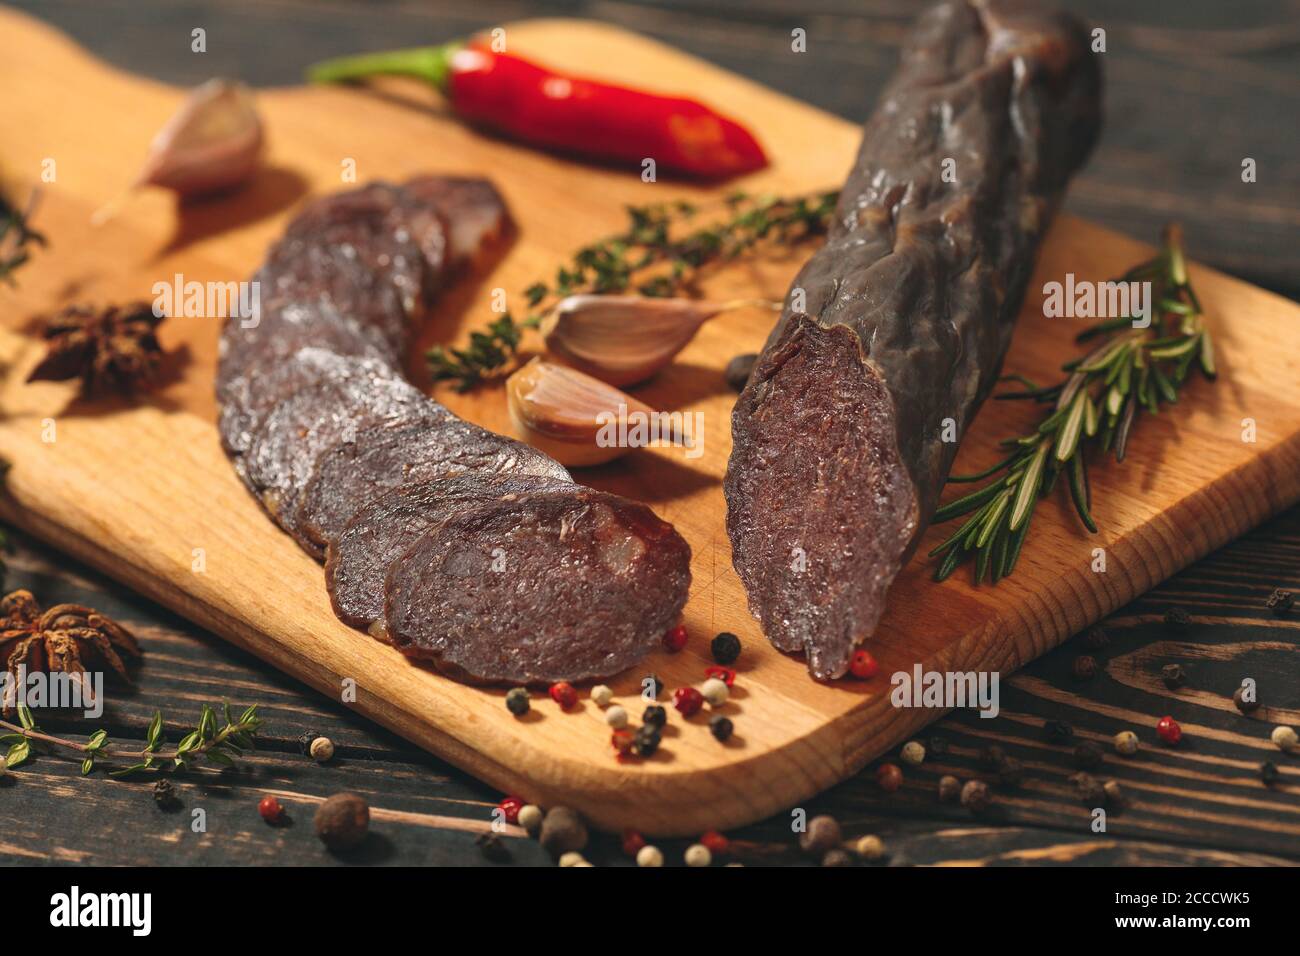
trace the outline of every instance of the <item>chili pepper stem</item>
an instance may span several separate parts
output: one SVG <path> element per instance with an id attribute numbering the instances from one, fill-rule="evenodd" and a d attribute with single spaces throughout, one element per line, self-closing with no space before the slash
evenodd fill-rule
<path id="1" fill-rule="evenodd" d="M 315 64 L 307 70 L 307 79 L 314 83 L 335 83 L 353 81 L 379 75 L 398 75 L 413 76 L 424 80 L 443 92 L 447 92 L 451 58 L 465 46 L 460 40 L 437 46 L 412 48 L 336 58 Z"/>

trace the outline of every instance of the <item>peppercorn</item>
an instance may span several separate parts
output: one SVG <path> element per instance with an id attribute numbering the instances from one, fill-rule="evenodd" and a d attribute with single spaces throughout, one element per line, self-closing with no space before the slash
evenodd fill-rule
<path id="1" fill-rule="evenodd" d="M 1166 626 L 1171 630 L 1178 632 L 1185 631 L 1191 623 L 1191 619 L 1187 612 L 1181 608 L 1177 607 L 1171 607 L 1165 611 L 1163 618 Z"/>
<path id="2" fill-rule="evenodd" d="M 870 653 L 863 649 L 859 649 L 853 653 L 850 663 L 850 674 L 859 679 L 869 679 L 877 674 L 879 667 L 878 663 Z"/>
<path id="3" fill-rule="evenodd" d="M 906 764 L 913 767 L 921 765 L 925 759 L 926 755 L 926 751 L 924 746 L 919 741 L 913 740 L 904 744 L 900 750 L 900 759 Z"/>
<path id="4" fill-rule="evenodd" d="M 613 705 L 608 708 L 605 713 L 605 719 L 607 724 L 611 727 L 617 729 L 623 728 L 627 726 L 629 718 L 625 708 L 618 705 Z"/>
<path id="5" fill-rule="evenodd" d="M 1162 669 L 1161 673 L 1162 679 L 1167 688 L 1173 690 L 1177 690 L 1186 684 L 1187 680 L 1186 674 L 1182 666 L 1176 663 L 1165 665 Z"/>
<path id="6" fill-rule="evenodd" d="M 709 830 L 701 835 L 698 842 L 706 847 L 715 856 L 721 856 L 727 854 L 730 849 L 730 843 L 727 837 L 721 833 L 715 830 Z"/>
<path id="7" fill-rule="evenodd" d="M 153 798 L 158 807 L 163 810 L 169 810 L 175 808 L 180 802 L 173 785 L 170 780 L 163 778 L 156 782 L 153 789 Z M 0 776 L 5 771 L 0 767 Z M 0 757 L 0 762 L 5 758 Z"/>
<path id="8" fill-rule="evenodd" d="M 516 717 L 522 717 L 530 711 L 530 696 L 528 690 L 522 687 L 517 687 L 510 690 L 505 697 L 506 708 Z"/>
<path id="9" fill-rule="evenodd" d="M 859 856 L 868 861 L 875 861 L 883 858 L 885 853 L 885 847 L 880 837 L 875 835 L 864 835 L 855 842 L 854 848 Z"/>
<path id="10" fill-rule="evenodd" d="M 1258 709 L 1260 704 L 1252 688 L 1248 699 L 1247 696 L 1247 689 L 1244 685 L 1237 688 L 1233 694 L 1233 701 L 1238 710 L 1244 714 L 1248 714 L 1252 713 Z"/>
<path id="11" fill-rule="evenodd" d="M 1090 680 L 1096 676 L 1099 668 L 1097 660 L 1090 655 L 1080 655 L 1073 660 L 1072 669 L 1072 673 L 1074 678 L 1079 681 L 1085 681 Z"/>
<path id="12" fill-rule="evenodd" d="M 982 768 L 990 770 L 996 770 L 1003 762 L 1006 758 L 1006 753 L 1000 745 L 993 744 L 982 747 L 978 757 L 978 763 Z"/>
<path id="13" fill-rule="evenodd" d="M 660 705 L 650 705 L 645 710 L 643 714 L 643 723 L 646 725 L 661 728 L 666 724 L 667 718 L 666 708 Z"/>
<path id="14" fill-rule="evenodd" d="M 1116 751 L 1122 755 L 1127 756 L 1132 756 L 1138 752 L 1140 745 L 1139 739 L 1135 733 L 1128 730 L 1117 732 L 1113 739 L 1113 743 Z"/>
<path id="15" fill-rule="evenodd" d="M 1271 733 L 1271 741 L 1281 750 L 1289 753 L 1295 751 L 1297 747 L 1298 740 L 1296 731 L 1289 726 L 1278 726 Z"/>
<path id="16" fill-rule="evenodd" d="M 1024 766 L 1017 758 L 1007 756 L 997 768 L 998 782 L 1009 789 L 1017 789 L 1022 785 L 1024 778 Z"/>
<path id="17" fill-rule="evenodd" d="M 1107 806 L 1117 811 L 1123 809 L 1126 804 L 1126 798 L 1120 786 L 1116 780 L 1111 779 L 1104 782 L 1103 787 L 1103 792 Z"/>
<path id="18" fill-rule="evenodd" d="M 882 763 L 877 770 L 877 782 L 881 789 L 888 793 L 896 792 L 901 786 L 903 782 L 903 773 L 897 765 L 892 763 Z"/>
<path id="19" fill-rule="evenodd" d="M 1283 615 L 1292 609 L 1294 605 L 1294 595 L 1288 590 L 1277 588 L 1270 595 L 1266 601 L 1266 607 L 1278 615 Z"/>
<path id="20" fill-rule="evenodd" d="M 569 682 L 561 681 L 551 685 L 549 689 L 549 695 L 562 709 L 567 711 L 576 705 L 578 701 L 578 694 Z"/>
<path id="21" fill-rule="evenodd" d="M 635 858 L 642 848 L 647 845 L 643 836 L 637 831 L 631 828 L 627 828 L 623 830 L 621 844 L 622 850 L 625 855 Z"/>
<path id="22" fill-rule="evenodd" d="M 662 736 L 660 729 L 655 726 L 647 725 L 639 728 L 633 733 L 632 752 L 636 755 L 643 758 L 652 756 L 657 750 L 661 742 Z"/>
<path id="23" fill-rule="evenodd" d="M 1102 806 L 1105 802 L 1106 796 L 1103 785 L 1090 774 L 1080 771 L 1069 778 L 1076 795 L 1085 805 L 1093 808 Z"/>
<path id="24" fill-rule="evenodd" d="M 1271 761 L 1264 761 L 1259 766 L 1259 771 L 1262 782 L 1266 785 L 1271 785 L 1277 783 L 1281 778 L 1280 772 L 1276 764 Z"/>
<path id="25" fill-rule="evenodd" d="M 517 816 L 517 823 L 530 834 L 535 836 L 540 829 L 544 817 L 540 807 L 531 804 L 527 804 L 519 809 Z"/>
<path id="26" fill-rule="evenodd" d="M 1180 742 L 1182 735 L 1181 726 L 1170 716 L 1165 716 L 1158 721 L 1156 730 L 1158 735 L 1162 741 L 1171 746 L 1175 746 Z"/>
<path id="27" fill-rule="evenodd" d="M 928 739 L 927 751 L 934 756 L 940 756 L 948 754 L 950 750 L 950 745 L 946 738 L 939 735 L 931 735 Z"/>
<path id="28" fill-rule="evenodd" d="M 265 822 L 272 825 L 276 825 L 280 822 L 283 815 L 283 809 L 277 798 L 271 795 L 267 795 L 260 800 L 258 804 L 258 812 Z"/>
<path id="29" fill-rule="evenodd" d="M 366 801 L 357 793 L 343 792 L 332 796 L 325 800 L 316 811 L 314 822 L 316 835 L 330 850 L 345 850 L 358 846 L 367 836 L 370 814 Z"/>
<path id="30" fill-rule="evenodd" d="M 663 634 L 662 643 L 665 649 L 671 653 L 675 653 L 683 649 L 687 643 L 688 633 L 684 625 L 677 625 Z"/>
<path id="31" fill-rule="evenodd" d="M 950 775 L 943 775 L 938 782 L 938 795 L 941 802 L 950 803 L 959 799 L 961 790 L 961 784 L 957 777 Z"/>
<path id="32" fill-rule="evenodd" d="M 1073 753 L 1073 763 L 1082 770 L 1095 770 L 1104 764 L 1104 752 L 1100 745 L 1092 741 L 1083 741 L 1075 747 Z"/>
<path id="33" fill-rule="evenodd" d="M 636 855 L 636 862 L 639 867 L 662 867 L 664 860 L 662 852 L 656 847 L 652 845 L 648 845 L 641 848 Z"/>
<path id="34" fill-rule="evenodd" d="M 308 731 L 299 735 L 297 739 L 297 745 L 299 750 L 302 755 L 309 755 L 311 744 L 320 735 L 314 731 Z"/>
<path id="35" fill-rule="evenodd" d="M 607 686 L 602 684 L 593 686 L 591 690 L 590 695 L 594 703 L 599 707 L 603 709 L 609 706 L 612 700 L 612 690 Z"/>
<path id="36" fill-rule="evenodd" d="M 584 821 L 574 810 L 559 805 L 546 813 L 540 830 L 539 845 L 556 859 L 566 852 L 581 852 L 588 843 L 588 832 Z"/>
<path id="37" fill-rule="evenodd" d="M 317 738 L 311 744 L 309 750 L 310 756 L 318 763 L 326 763 L 333 758 L 335 751 L 335 747 L 330 739 L 322 736 Z"/>
<path id="38" fill-rule="evenodd" d="M 574 851 L 570 851 L 561 854 L 558 860 L 558 866 L 565 868 L 581 866 L 587 862 L 585 858 L 581 853 Z"/>
<path id="39" fill-rule="evenodd" d="M 684 717 L 689 717 L 697 713 L 703 706 L 704 698 L 700 691 L 692 687 L 681 687 L 674 692 L 673 699 L 674 706 Z"/>
<path id="40" fill-rule="evenodd" d="M 701 685 L 700 692 L 704 699 L 714 708 L 724 706 L 729 696 L 729 688 L 725 682 L 711 676 Z"/>
<path id="41" fill-rule="evenodd" d="M 970 780 L 962 788 L 960 795 L 961 805 L 976 815 L 986 812 L 991 804 L 991 794 L 987 784 L 979 780 Z"/>
<path id="42" fill-rule="evenodd" d="M 716 715 L 709 722 L 710 731 L 716 740 L 720 742 L 726 742 L 732 735 L 734 731 L 734 725 L 732 720 L 724 715 Z"/>
<path id="43" fill-rule="evenodd" d="M 627 755 L 633 752 L 636 741 L 635 732 L 630 728 L 624 727 L 613 730 L 611 737 L 611 745 L 616 752 L 621 755 Z"/>
<path id="44" fill-rule="evenodd" d="M 508 795 L 501 800 L 497 806 L 497 810 L 501 811 L 501 816 L 508 824 L 517 825 L 519 820 L 519 814 L 521 810 L 526 804 L 522 798 L 512 795 Z"/>
<path id="45" fill-rule="evenodd" d="M 1072 741 L 1074 735 L 1072 726 L 1061 720 L 1049 720 L 1044 723 L 1045 736 L 1050 743 L 1061 745 L 1066 745 Z"/>
<path id="46" fill-rule="evenodd" d="M 495 832 L 487 831 L 476 836 L 475 843 L 484 857 L 492 862 L 502 863 L 511 861 L 511 855 L 505 844 Z"/>
<path id="47" fill-rule="evenodd" d="M 735 634 L 728 632 L 721 632 L 712 639 L 710 647 L 713 658 L 720 665 L 732 665 L 738 658 L 742 649 L 741 642 Z"/>
<path id="48" fill-rule="evenodd" d="M 725 379 L 728 385 L 737 392 L 742 391 L 745 387 L 751 374 L 758 357 L 757 353 L 745 353 L 734 356 L 728 363 L 725 369 Z"/>
<path id="49" fill-rule="evenodd" d="M 819 815 L 808 821 L 806 832 L 800 835 L 799 842 L 801 850 L 811 856 L 819 858 L 832 849 L 838 848 L 842 843 L 842 832 L 839 824 L 834 817 L 827 815 Z"/>
<path id="50" fill-rule="evenodd" d="M 736 676 L 736 670 L 722 666 L 710 666 L 705 669 L 705 675 L 707 679 L 715 679 L 720 680 L 729 688 L 733 687 Z"/>
<path id="51" fill-rule="evenodd" d="M 708 848 L 701 844 L 696 844 L 689 846 L 685 852 L 684 857 L 687 866 L 697 868 L 710 866 L 712 861 L 712 855 Z"/>
<path id="52" fill-rule="evenodd" d="M 652 673 L 647 675 L 642 681 L 642 687 L 646 688 L 647 682 L 649 685 L 648 689 L 652 699 L 658 700 L 663 693 L 665 685 L 657 675 Z"/>
<path id="53" fill-rule="evenodd" d="M 1086 648 L 1093 650 L 1101 650 L 1110 645 L 1110 638 L 1104 629 L 1099 625 L 1090 628 L 1081 635 L 1080 640 Z"/>
<path id="54" fill-rule="evenodd" d="M 821 863 L 822 867 L 850 867 L 854 865 L 853 857 L 842 848 L 838 848 L 828 851 L 824 856 Z"/>

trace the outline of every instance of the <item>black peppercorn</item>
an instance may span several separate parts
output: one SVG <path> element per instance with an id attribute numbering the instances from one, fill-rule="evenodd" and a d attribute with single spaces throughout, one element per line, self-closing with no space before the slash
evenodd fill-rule
<path id="1" fill-rule="evenodd" d="M 1087 806 L 1095 808 L 1104 805 L 1106 801 L 1106 795 L 1103 784 L 1091 775 L 1081 771 L 1069 778 L 1078 799 Z"/>
<path id="2" fill-rule="evenodd" d="M 950 751 L 950 745 L 946 738 L 939 735 L 932 735 L 928 738 L 927 745 L 927 751 L 932 756 L 939 756 L 948 754 Z"/>
<path id="3" fill-rule="evenodd" d="M 1258 709 L 1260 705 L 1256 696 L 1252 693 L 1248 700 L 1245 695 L 1246 688 L 1242 686 L 1234 690 L 1233 699 L 1234 704 L 1241 713 L 1248 714 L 1253 712 Z"/>
<path id="4" fill-rule="evenodd" d="M 1017 759 L 1007 755 L 996 769 L 999 783 L 1010 789 L 1017 789 L 1022 785 L 1024 777 L 1024 765 Z"/>
<path id="5" fill-rule="evenodd" d="M 643 690 L 648 690 L 653 699 L 658 700 L 664 689 L 664 683 L 660 680 L 656 674 L 648 674 L 642 681 Z"/>
<path id="6" fill-rule="evenodd" d="M 1079 681 L 1085 681 L 1090 680 L 1095 677 L 1098 671 L 1098 663 L 1096 659 L 1090 655 L 1080 655 L 1073 660 L 1072 669 L 1072 673 L 1075 679 Z"/>
<path id="7" fill-rule="evenodd" d="M 758 357 L 756 353 L 739 354 L 729 361 L 726 367 L 725 374 L 726 381 L 730 387 L 737 391 L 743 390 L 747 383 Z"/>
<path id="8" fill-rule="evenodd" d="M 1178 689 L 1185 685 L 1187 681 L 1187 677 L 1185 672 L 1181 665 L 1175 663 L 1166 665 L 1162 668 L 1161 675 L 1163 682 L 1169 689 L 1174 690 Z"/>
<path id="9" fill-rule="evenodd" d="M 1274 590 L 1266 601 L 1266 605 L 1274 614 L 1283 615 L 1292 609 L 1294 605 L 1294 595 L 1288 590 L 1279 588 Z"/>
<path id="10" fill-rule="evenodd" d="M 1095 770 L 1104 764 L 1104 750 L 1100 745 L 1092 741 L 1084 741 L 1077 745 L 1073 752 L 1073 763 L 1082 770 Z"/>
<path id="11" fill-rule="evenodd" d="M 711 651 L 714 658 L 717 663 L 725 666 L 734 663 L 738 658 L 741 652 L 741 643 L 735 634 L 728 632 L 721 632 L 712 639 L 711 646 Z"/>
<path id="12" fill-rule="evenodd" d="M 170 810 L 179 805 L 180 801 L 171 782 L 166 779 L 161 779 L 156 782 L 152 792 L 153 798 L 158 807 L 163 810 Z"/>
<path id="13" fill-rule="evenodd" d="M 502 863 L 511 861 L 511 855 L 505 844 L 495 832 L 488 831 L 480 834 L 474 842 L 484 857 L 493 862 Z"/>
<path id="14" fill-rule="evenodd" d="M 1110 639 L 1108 635 L 1102 627 L 1098 625 L 1091 628 L 1080 635 L 1080 639 L 1084 646 L 1092 650 L 1102 650 L 1110 644 Z"/>
<path id="15" fill-rule="evenodd" d="M 658 704 L 647 706 L 643 714 L 643 722 L 645 725 L 661 729 L 666 723 L 667 719 L 667 713 L 664 707 Z"/>
<path id="16" fill-rule="evenodd" d="M 994 744 L 983 747 L 980 752 L 978 758 L 979 765 L 985 769 L 992 770 L 997 770 L 1006 759 L 1006 754 L 1001 746 Z"/>
<path id="17" fill-rule="evenodd" d="M 522 716 L 528 713 L 530 709 L 530 696 L 526 688 L 518 687 L 508 691 L 505 700 L 506 706 L 510 713 L 518 717 Z"/>
<path id="18" fill-rule="evenodd" d="M 711 719 L 709 724 L 710 730 L 715 739 L 723 743 L 730 738 L 734 730 L 734 726 L 731 719 L 723 715 L 716 715 Z"/>
<path id="19" fill-rule="evenodd" d="M 1047 738 L 1050 743 L 1062 745 L 1070 743 L 1073 739 L 1073 729 L 1068 723 L 1058 720 L 1049 720 L 1044 723 L 1044 731 Z"/>
<path id="20" fill-rule="evenodd" d="M 1280 771 L 1275 763 L 1271 761 L 1265 761 L 1259 765 L 1259 771 L 1262 782 L 1266 785 L 1271 785 L 1277 783 L 1281 777 Z"/>
<path id="21" fill-rule="evenodd" d="M 636 730 L 633 736 L 632 751 L 637 757 L 651 757 L 658 749 L 662 738 L 660 729 L 653 725 L 644 725 Z"/>
<path id="22" fill-rule="evenodd" d="M 306 755 L 310 753 L 311 743 L 321 735 L 314 731 L 308 731 L 297 737 L 297 745 L 301 754 Z"/>
<path id="23" fill-rule="evenodd" d="M 1190 626 L 1191 619 L 1187 612 L 1181 608 L 1177 607 L 1171 607 L 1165 611 L 1163 619 L 1166 626 L 1171 630 L 1179 632 L 1184 631 Z"/>

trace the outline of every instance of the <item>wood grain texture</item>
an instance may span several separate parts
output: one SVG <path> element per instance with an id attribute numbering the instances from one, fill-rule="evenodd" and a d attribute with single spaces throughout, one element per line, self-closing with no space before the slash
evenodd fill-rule
<path id="1" fill-rule="evenodd" d="M 342 627 L 329 613 L 319 570 L 270 525 L 239 486 L 216 444 L 210 391 L 217 322 L 175 318 L 163 336 L 180 357 L 173 381 L 146 407 L 84 406 L 65 387 L 20 385 L 38 349 L 11 333 L 0 344 L 12 368 L 3 390 L 2 448 L 14 461 L 5 516 L 337 699 L 342 679 L 358 681 L 356 710 L 497 785 L 547 804 L 573 802 L 607 828 L 634 822 L 647 832 L 684 833 L 756 819 L 840 780 L 938 714 L 891 707 L 884 684 L 816 686 L 798 662 L 772 652 L 748 617 L 727 553 L 719 483 L 729 450 L 727 423 L 731 400 L 718 371 L 732 353 L 755 349 L 765 335 L 766 317 L 738 314 L 709 324 L 674 368 L 637 393 L 650 404 L 704 413 L 706 454 L 696 462 L 653 450 L 581 476 L 586 482 L 648 501 L 693 543 L 695 580 L 685 622 L 697 640 L 681 655 L 647 662 L 671 687 L 700 680 L 707 636 L 725 627 L 746 641 L 740 689 L 728 706 L 739 732 L 727 748 L 711 740 L 702 718 L 676 726 L 658 757 L 639 765 L 616 765 L 594 706 L 564 716 L 542 701 L 524 723 L 508 717 L 497 694 L 453 685 Z M 54 35 L 13 14 L 0 14 L 4 46 L 0 77 L 25 94 L 6 98 L 0 116 L 31 133 L 0 148 L 0 162 L 23 177 L 49 156 L 58 160 L 58 180 L 46 188 L 40 221 L 57 245 L 28 268 L 7 312 L 26 317 L 74 297 L 109 300 L 139 297 L 180 271 L 188 281 L 246 277 L 300 195 L 338 188 L 338 163 L 355 158 L 361 179 L 437 170 L 491 172 L 520 223 L 519 238 L 495 269 L 456 288 L 427 331 L 429 341 L 452 338 L 484 320 L 492 285 L 515 291 L 554 268 L 563 253 L 617 226 L 621 203 L 708 194 L 668 182 L 652 185 L 480 138 L 444 118 L 425 91 L 395 83 L 384 98 L 334 90 L 277 90 L 260 97 L 271 129 L 270 167 L 248 191 L 221 204 L 174 210 L 165 196 L 140 196 L 112 225 L 92 234 L 87 215 L 130 178 L 142 145 L 180 97 L 178 92 L 105 70 Z M 910 668 L 1012 670 L 1300 496 L 1300 413 L 1287 354 L 1256 343 L 1287 340 L 1297 309 L 1282 300 L 1201 268 L 1193 273 L 1224 354 L 1225 384 L 1194 387 L 1178 414 L 1143 424 L 1130 461 L 1095 472 L 1101 536 L 1084 538 L 1064 504 L 1045 503 L 1016 577 L 993 591 L 953 580 L 936 589 L 919 561 L 900 579 L 874 649 L 886 673 Z M 777 161 L 754 189 L 810 189 L 838 183 L 857 143 L 856 128 L 625 32 L 583 24 L 542 21 L 509 28 L 518 50 L 585 63 L 589 72 L 702 91 L 757 128 Z M 1034 288 L 1049 276 L 1107 277 L 1138 259 L 1144 247 L 1079 221 L 1066 219 L 1052 233 Z M 1059 363 L 1074 330 L 1063 320 L 1047 321 L 1031 295 L 1008 371 L 1033 372 Z M 799 261 L 794 257 L 717 277 L 709 293 L 780 296 Z M 959 469 L 991 461 L 994 439 L 1019 425 L 1016 409 L 990 406 L 969 435 Z M 504 428 L 506 416 L 499 391 L 446 398 L 453 409 L 489 427 Z M 620 698 L 634 695 L 641 674 L 627 674 L 613 685 Z M 1088 570 L 1096 545 L 1110 553 L 1106 576 Z M 1244 416 L 1258 420 L 1258 443 L 1239 440 Z M 203 548 L 207 571 L 193 574 L 194 548 Z M 46 419 L 55 422 L 57 441 L 41 441 Z"/>

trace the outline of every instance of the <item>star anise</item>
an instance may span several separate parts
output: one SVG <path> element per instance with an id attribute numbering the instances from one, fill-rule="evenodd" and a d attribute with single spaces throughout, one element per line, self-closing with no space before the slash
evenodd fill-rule
<path id="1" fill-rule="evenodd" d="M 12 693 L 18 679 L 18 668 L 23 665 L 27 672 L 43 671 L 51 673 L 61 672 L 77 677 L 87 672 L 83 655 L 92 662 L 105 664 L 126 682 L 131 682 L 121 655 L 139 658 L 141 651 L 133 636 L 119 624 L 87 607 L 64 602 L 43 611 L 30 591 L 17 590 L 0 599 L 0 656 L 12 678 L 4 702 L 4 713 L 9 714 L 13 709 Z"/>
<path id="2" fill-rule="evenodd" d="M 83 395 L 94 397 L 111 393 L 128 394 L 151 387 L 156 379 L 163 352 L 154 331 L 164 318 L 156 315 L 150 304 L 139 302 L 123 306 L 111 306 L 101 311 L 80 305 L 69 308 L 47 322 L 43 334 L 48 343 L 48 354 L 29 376 L 28 381 L 58 381 L 81 378 Z"/>

